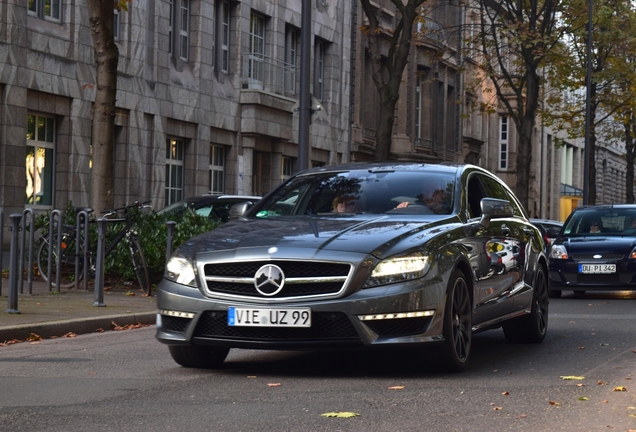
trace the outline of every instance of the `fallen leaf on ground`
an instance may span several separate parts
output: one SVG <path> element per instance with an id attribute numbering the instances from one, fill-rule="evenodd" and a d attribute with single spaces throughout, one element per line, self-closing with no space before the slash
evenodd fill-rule
<path id="1" fill-rule="evenodd" d="M 501 395 L 507 395 L 511 394 L 507 391 L 505 391 L 501 393 L 503 394 Z"/>
<path id="2" fill-rule="evenodd" d="M 389 390 L 400 390 L 406 388 L 403 386 L 393 386 L 389 387 Z"/>
<path id="3" fill-rule="evenodd" d="M 583 350 L 586 348 L 584 346 L 580 346 L 579 345 L 578 350 Z"/>
<path id="4" fill-rule="evenodd" d="M 42 337 L 34 333 L 31 333 L 26 339 L 26 341 L 41 341 L 42 339 Z"/>
<path id="5" fill-rule="evenodd" d="M 560 402 L 553 401 L 549 401 L 549 403 L 550 405 L 559 406 L 561 405 Z"/>
<path id="6" fill-rule="evenodd" d="M 94 331 L 100 333 L 105 331 L 104 330 L 103 328 L 99 328 Z"/>
<path id="7" fill-rule="evenodd" d="M 492 409 L 496 411 L 500 410 L 503 410 L 503 407 L 502 407 L 497 406 Z"/>
<path id="8" fill-rule="evenodd" d="M 566 380 L 583 380 L 586 378 L 582 376 L 560 376 L 561 379 Z"/>
<path id="9" fill-rule="evenodd" d="M 357 416 L 360 416 L 360 414 L 352 412 L 330 412 L 328 413 L 324 413 L 320 415 L 326 417 L 349 418 Z"/>
<path id="10" fill-rule="evenodd" d="M 518 418 L 527 418 L 527 415 L 523 414 L 522 414 L 517 417 Z"/>
<path id="11" fill-rule="evenodd" d="M 618 386 L 613 388 L 613 391 L 627 391 L 626 387 L 622 386 Z"/>
<path id="12" fill-rule="evenodd" d="M 113 330 L 118 331 L 135 329 L 147 326 L 148 325 L 141 324 L 141 323 L 125 325 L 124 326 L 120 326 L 113 321 L 110 322 L 113 326 Z"/>
<path id="13" fill-rule="evenodd" d="M 604 382 L 599 380 L 597 383 L 597 385 L 607 385 L 607 382 Z"/>
<path id="14" fill-rule="evenodd" d="M 606 343 L 601 343 L 598 345 L 603 346 L 607 346 L 610 344 Z"/>
<path id="15" fill-rule="evenodd" d="M 268 387 L 276 387 L 281 386 L 281 383 L 268 383 L 268 385 L 267 383 Z"/>
<path id="16" fill-rule="evenodd" d="M 578 397 L 578 400 L 581 401 L 588 401 L 589 399 L 590 398 L 583 396 Z"/>
<path id="17" fill-rule="evenodd" d="M 65 334 L 61 337 L 66 338 L 75 338 L 76 336 L 76 334 L 72 332 L 69 332 Z"/>

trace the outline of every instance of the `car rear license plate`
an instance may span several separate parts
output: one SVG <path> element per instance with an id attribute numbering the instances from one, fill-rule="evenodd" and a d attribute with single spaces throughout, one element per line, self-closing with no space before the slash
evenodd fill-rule
<path id="1" fill-rule="evenodd" d="M 616 264 L 579 264 L 579 273 L 590 274 L 609 274 L 616 273 Z"/>
<path id="2" fill-rule="evenodd" d="M 228 307 L 228 326 L 242 326 L 265 327 L 311 327 L 311 308 L 248 308 Z"/>

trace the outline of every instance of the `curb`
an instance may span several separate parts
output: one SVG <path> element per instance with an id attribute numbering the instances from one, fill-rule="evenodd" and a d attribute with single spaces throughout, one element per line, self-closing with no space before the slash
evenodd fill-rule
<path id="1" fill-rule="evenodd" d="M 59 337 L 67 333 L 83 334 L 92 333 L 101 330 L 113 330 L 113 322 L 120 326 L 141 324 L 152 325 L 156 324 L 156 312 L 137 313 L 122 315 L 112 315 L 89 318 L 81 318 L 58 321 L 29 324 L 0 328 L 0 342 L 4 342 L 15 339 L 20 340 L 26 340 L 32 332 L 43 338 Z"/>

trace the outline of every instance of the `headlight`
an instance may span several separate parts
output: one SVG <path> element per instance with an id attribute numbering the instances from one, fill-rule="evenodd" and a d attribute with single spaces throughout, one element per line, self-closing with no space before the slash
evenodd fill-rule
<path id="1" fill-rule="evenodd" d="M 568 259 L 568 253 L 566 248 L 562 245 L 553 245 L 550 250 L 549 254 L 551 259 Z"/>
<path id="2" fill-rule="evenodd" d="M 630 259 L 636 259 L 636 248 L 634 248 L 631 252 L 629 256 Z"/>
<path id="3" fill-rule="evenodd" d="M 387 284 L 410 280 L 422 277 L 430 270 L 429 256 L 421 252 L 417 252 L 406 255 L 392 257 L 382 261 L 375 267 L 370 277 L 366 282 L 364 286 L 366 288 Z"/>
<path id="4" fill-rule="evenodd" d="M 177 283 L 193 287 L 197 287 L 196 281 L 195 272 L 193 267 L 189 260 L 179 255 L 175 255 L 167 262 L 165 276 L 166 278 Z"/>

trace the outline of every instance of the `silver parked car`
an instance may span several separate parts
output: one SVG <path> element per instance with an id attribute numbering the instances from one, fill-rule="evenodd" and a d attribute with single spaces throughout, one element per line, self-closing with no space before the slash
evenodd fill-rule
<path id="1" fill-rule="evenodd" d="M 443 368 L 456 372 L 464 368 L 470 358 L 473 332 L 503 327 L 505 337 L 512 342 L 540 343 L 546 335 L 548 320 L 547 267 L 543 238 L 511 191 L 499 179 L 483 169 L 468 165 L 436 165 L 405 163 L 366 163 L 314 168 L 295 175 L 248 209 L 246 203 L 232 207 L 233 218 L 219 228 L 186 241 L 168 261 L 165 276 L 158 288 L 157 339 L 168 346 L 174 361 L 185 367 L 219 367 L 231 348 L 267 349 L 374 348 L 431 348 L 439 351 L 435 357 Z M 503 251 L 510 255 L 495 267 L 492 257 Z"/>

